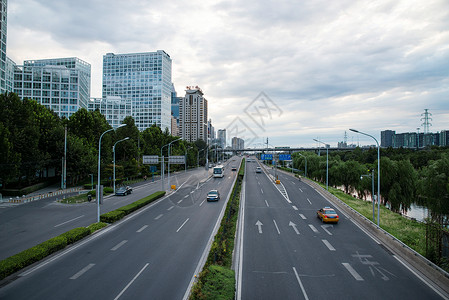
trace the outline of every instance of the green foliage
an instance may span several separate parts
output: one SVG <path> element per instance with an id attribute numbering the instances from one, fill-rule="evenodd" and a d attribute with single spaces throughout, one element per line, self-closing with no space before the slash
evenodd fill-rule
<path id="1" fill-rule="evenodd" d="M 98 230 L 99 230 L 107 226 L 109 224 L 102 222 L 97 222 L 92 224 L 87 227 L 89 230 L 91 234 Z"/>
<path id="2" fill-rule="evenodd" d="M 78 227 L 80 228 L 75 228 L 65 233 L 60 235 L 60 236 L 65 238 L 67 242 L 67 244 L 71 244 L 89 235 L 91 230 L 85 227 Z"/>
<path id="3" fill-rule="evenodd" d="M 196 285 L 193 290 L 191 299 L 218 299 L 229 300 L 234 299 L 235 293 L 235 274 L 234 270 L 220 266 L 215 265 L 211 265 L 204 271 L 203 271 L 201 276 L 203 279 L 201 283 Z"/>
<path id="4" fill-rule="evenodd" d="M 102 222 L 109 223 L 113 223 L 121 219 L 125 216 L 125 211 L 115 210 L 101 215 L 100 216 L 100 221 Z"/>

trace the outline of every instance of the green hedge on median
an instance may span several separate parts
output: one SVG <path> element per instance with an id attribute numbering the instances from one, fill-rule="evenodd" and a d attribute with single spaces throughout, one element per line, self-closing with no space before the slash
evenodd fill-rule
<path id="1" fill-rule="evenodd" d="M 164 196 L 165 195 L 165 191 L 158 191 L 146 197 L 127 205 L 110 212 L 103 214 L 100 216 L 100 220 L 103 222 L 109 223 L 113 223 L 121 219 L 125 216 L 146 205 Z"/>
<path id="2" fill-rule="evenodd" d="M 62 237 L 66 238 L 67 242 L 67 244 L 71 244 L 89 235 L 91 230 L 85 227 L 78 227 L 80 228 L 75 228 L 71 230 L 60 235 Z"/>

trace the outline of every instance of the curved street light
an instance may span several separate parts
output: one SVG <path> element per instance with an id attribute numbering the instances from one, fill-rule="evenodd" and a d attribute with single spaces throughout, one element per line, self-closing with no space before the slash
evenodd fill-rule
<path id="1" fill-rule="evenodd" d="M 312 139 L 315 141 L 319 143 L 321 143 L 325 145 L 326 149 L 326 188 L 328 191 L 328 144 L 325 143 L 316 139 Z"/>
<path id="2" fill-rule="evenodd" d="M 378 179 L 377 198 L 378 208 L 377 221 L 377 225 L 380 226 L 379 224 L 380 218 L 380 149 L 379 144 L 376 138 L 375 138 L 371 135 L 361 132 L 355 129 L 348 129 L 351 131 L 367 136 L 373 138 L 376 142 L 377 146 L 378 158 Z"/>
<path id="3" fill-rule="evenodd" d="M 121 124 L 121 125 L 115 128 L 116 129 L 112 128 L 102 133 L 99 139 L 99 145 L 98 164 L 98 180 L 96 196 L 97 204 L 97 222 L 100 222 L 100 197 L 101 199 L 102 195 L 100 195 L 100 168 L 101 160 L 100 162 L 101 152 L 101 140 L 104 134 L 111 131 L 127 125 L 128 124 Z"/>
<path id="4" fill-rule="evenodd" d="M 113 147 L 113 189 L 114 187 L 113 191 L 115 195 L 116 189 L 116 184 L 115 169 L 115 148 L 118 143 L 129 139 L 129 137 L 127 137 L 125 138 L 120 140 L 115 143 Z"/>
<path id="5" fill-rule="evenodd" d="M 295 152 L 298 154 L 303 157 L 304 157 L 305 161 L 305 176 L 307 179 L 307 157 L 303 155 L 298 152 Z"/>

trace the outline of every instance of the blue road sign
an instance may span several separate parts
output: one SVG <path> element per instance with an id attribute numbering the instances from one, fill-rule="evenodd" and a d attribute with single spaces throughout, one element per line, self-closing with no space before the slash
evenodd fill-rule
<path id="1" fill-rule="evenodd" d="M 261 160 L 273 160 L 273 155 L 271 154 L 261 154 Z"/>
<path id="2" fill-rule="evenodd" d="M 291 155 L 292 154 L 279 154 L 279 160 L 292 160 Z"/>
<path id="3" fill-rule="evenodd" d="M 150 172 L 156 172 L 157 170 L 157 166 L 150 166 Z"/>

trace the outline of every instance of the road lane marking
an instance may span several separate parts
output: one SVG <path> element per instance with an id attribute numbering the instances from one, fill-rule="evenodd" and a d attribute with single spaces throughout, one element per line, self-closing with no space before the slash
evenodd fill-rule
<path id="1" fill-rule="evenodd" d="M 266 206 L 269 207 L 269 205 L 267 201 L 268 200 L 265 200 Z"/>
<path id="2" fill-rule="evenodd" d="M 262 227 L 263 223 L 262 223 L 258 220 L 255 225 L 258 227 L 259 234 L 262 234 Z"/>
<path id="3" fill-rule="evenodd" d="M 299 209 L 295 206 L 292 206 L 294 210 L 298 210 Z"/>
<path id="4" fill-rule="evenodd" d="M 80 277 L 81 276 L 90 269 L 96 264 L 92 264 L 92 263 L 88 265 L 78 272 L 71 277 L 69 278 L 73 280 L 74 280 Z"/>
<path id="5" fill-rule="evenodd" d="M 297 184 L 293 181 L 292 182 L 293 184 Z"/>
<path id="6" fill-rule="evenodd" d="M 298 189 L 302 192 L 304 191 L 300 188 Z"/>
<path id="7" fill-rule="evenodd" d="M 155 219 L 156 220 L 160 219 L 163 215 L 164 214 L 162 214 L 158 215 Z"/>
<path id="8" fill-rule="evenodd" d="M 185 195 L 184 198 L 188 198 L 189 196 L 190 195 Z"/>
<path id="9" fill-rule="evenodd" d="M 327 246 L 330 251 L 336 251 L 336 249 L 326 240 L 322 240 L 323 243 Z"/>
<path id="10" fill-rule="evenodd" d="M 333 228 L 333 225 L 321 225 L 322 229 L 327 233 L 330 235 L 334 235 L 326 229 L 329 228 Z"/>
<path id="11" fill-rule="evenodd" d="M 184 225 L 189 221 L 189 218 L 187 218 L 185 222 L 184 220 L 184 223 L 180 226 L 176 232 L 179 232 Z"/>
<path id="12" fill-rule="evenodd" d="M 192 194 L 196 191 L 194 190 L 193 190 L 189 193 Z M 188 196 L 188 195 L 187 194 L 187 196 Z M 185 198 L 186 198 L 186 197 L 185 196 Z"/>
<path id="13" fill-rule="evenodd" d="M 311 201 L 307 198 L 307 202 L 308 201 L 310 205 L 312 205 Z"/>
<path id="14" fill-rule="evenodd" d="M 349 263 L 342 263 L 342 264 L 349 272 L 357 281 L 364 281 L 364 280 L 352 267 Z"/>
<path id="15" fill-rule="evenodd" d="M 305 299 L 306 300 L 308 300 L 309 299 L 307 294 L 302 283 L 298 274 L 295 267 L 293 267 L 293 270 L 295 274 L 297 280 L 299 284 Z"/>
<path id="16" fill-rule="evenodd" d="M 182 199 L 177 202 L 179 205 L 183 200 Z"/>
<path id="17" fill-rule="evenodd" d="M 148 226 L 149 225 L 145 225 L 138 230 L 135 232 L 139 233 L 146 229 Z"/>
<path id="18" fill-rule="evenodd" d="M 280 234 L 280 231 L 275 220 L 273 219 L 274 224 L 277 230 L 278 234 Z"/>
<path id="19" fill-rule="evenodd" d="M 126 242 L 127 244 L 127 240 L 124 240 L 118 244 L 109 250 L 114 251 L 115 251 L 125 244 Z"/>
<path id="20" fill-rule="evenodd" d="M 207 199 L 204 199 L 199 206 L 202 206 L 206 200 Z"/>
<path id="21" fill-rule="evenodd" d="M 173 206 L 172 206 L 167 209 L 169 211 L 175 207 Z"/>
<path id="22" fill-rule="evenodd" d="M 290 220 L 289 226 L 291 226 L 294 230 L 296 233 L 297 234 L 299 235 L 300 234 L 297 228 L 296 227 L 297 225 L 291 221 Z"/>
<path id="23" fill-rule="evenodd" d="M 140 275 L 148 266 L 149 264 L 148 262 L 136 275 L 125 287 L 114 299 L 115 300 L 119 299 L 123 294 Z"/>
<path id="24" fill-rule="evenodd" d="M 70 222 L 74 221 L 83 217 L 85 216 L 83 215 L 80 216 L 67 221 L 54 226 L 55 228 L 66 224 Z"/>
<path id="25" fill-rule="evenodd" d="M 318 233 L 319 231 L 315 228 L 316 227 L 311 224 L 307 225 L 316 233 Z"/>
<path id="26" fill-rule="evenodd" d="M 299 214 L 300 217 L 305 220 L 306 219 L 307 219 L 303 214 Z"/>
<path id="27" fill-rule="evenodd" d="M 263 195 L 263 190 L 261 188 L 261 192 Z"/>

